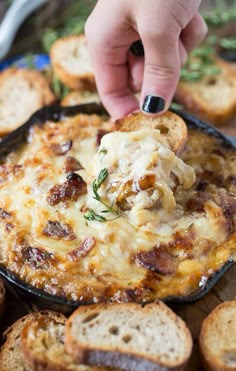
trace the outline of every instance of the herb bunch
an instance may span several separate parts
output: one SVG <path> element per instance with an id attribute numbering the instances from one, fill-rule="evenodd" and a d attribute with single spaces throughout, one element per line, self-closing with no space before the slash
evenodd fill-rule
<path id="1" fill-rule="evenodd" d="M 93 198 L 99 202 L 104 206 L 105 206 L 105 209 L 101 211 L 102 214 L 111 213 L 115 215 L 115 217 L 111 219 L 108 219 L 103 215 L 95 213 L 95 211 L 91 209 L 90 209 L 84 214 L 84 218 L 89 221 L 93 221 L 95 220 L 100 222 L 104 222 L 114 220 L 120 217 L 121 213 L 118 209 L 114 208 L 114 202 L 110 205 L 102 200 L 101 196 L 99 195 L 98 191 L 107 178 L 109 174 L 107 169 L 105 168 L 100 171 L 100 172 L 97 179 L 94 180 L 92 186 L 94 196 Z"/>
<path id="2" fill-rule="evenodd" d="M 188 59 L 186 63 L 181 70 L 180 78 L 185 81 L 196 81 L 200 80 L 205 76 L 212 76 L 216 75 L 220 73 L 220 69 L 215 63 L 214 56 L 216 52 L 216 49 L 220 47 L 229 50 L 236 50 L 236 38 L 217 37 L 216 35 L 209 35 L 206 39 L 202 45 L 196 49 L 190 54 Z M 225 0 L 217 0 L 217 6 L 213 9 L 203 15 L 203 19 L 204 18 L 209 28 L 221 26 L 231 21 L 236 21 L 236 4 L 228 8 Z"/>
<path id="3" fill-rule="evenodd" d="M 45 51 L 49 53 L 52 44 L 60 37 L 80 34 L 84 32 L 84 26 L 87 18 L 91 12 L 95 4 L 95 0 L 88 0 L 86 1 L 77 1 L 67 7 L 62 22 L 61 26 L 57 27 L 56 29 L 52 28 L 46 28 L 43 34 L 42 40 L 42 44 Z"/>
<path id="4" fill-rule="evenodd" d="M 211 76 L 216 75 L 220 73 L 220 69 L 215 63 L 214 56 L 213 58 L 214 52 L 214 48 L 207 42 L 190 53 L 189 57 L 186 63 L 181 70 L 180 78 L 185 81 L 197 81 L 201 79 L 206 75 Z"/>
<path id="5" fill-rule="evenodd" d="M 217 2 L 216 7 L 202 15 L 204 16 L 203 17 L 209 27 L 215 28 L 223 25 L 227 23 L 232 21 L 236 21 L 236 5 L 230 6 L 232 7 L 227 7 L 227 2 L 224 0 L 217 0 Z"/>

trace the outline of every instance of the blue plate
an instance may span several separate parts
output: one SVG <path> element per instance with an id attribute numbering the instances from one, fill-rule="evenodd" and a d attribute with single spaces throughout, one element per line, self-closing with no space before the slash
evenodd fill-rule
<path id="1" fill-rule="evenodd" d="M 48 55 L 44 54 L 31 54 L 27 55 L 23 55 L 11 58 L 0 62 L 0 71 L 2 71 L 7 68 L 10 67 L 14 67 L 25 68 L 29 67 L 34 68 L 39 70 L 43 70 L 48 67 L 49 67 L 50 63 L 50 59 Z"/>

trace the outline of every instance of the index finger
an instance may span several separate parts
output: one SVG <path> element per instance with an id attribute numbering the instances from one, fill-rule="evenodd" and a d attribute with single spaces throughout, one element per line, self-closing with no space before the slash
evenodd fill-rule
<path id="1" fill-rule="evenodd" d="M 94 69 L 96 82 L 99 94 L 104 105 L 113 118 L 119 118 L 139 108 L 139 103 L 133 94 L 129 86 L 129 77 L 128 54 L 130 46 L 139 37 L 135 31 L 131 26 L 124 23 L 117 16 L 113 8 L 110 19 L 111 27 L 107 33 L 107 14 L 105 19 L 99 8 L 99 2 L 87 21 L 85 29 L 92 64 Z"/>

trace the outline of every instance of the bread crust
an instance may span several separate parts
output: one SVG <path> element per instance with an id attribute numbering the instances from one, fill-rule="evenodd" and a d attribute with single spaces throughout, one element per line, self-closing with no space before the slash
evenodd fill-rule
<path id="1" fill-rule="evenodd" d="M 53 70 L 61 82 L 65 84 L 68 87 L 72 89 L 81 91 L 85 90 L 90 91 L 96 91 L 96 87 L 94 74 L 92 68 L 86 72 L 80 71 L 82 72 L 75 71 L 71 68 L 66 68 L 63 64 L 61 59 L 60 50 L 67 48 L 72 57 L 75 58 L 73 54 L 75 46 L 79 49 L 80 46 L 84 46 L 86 49 L 86 40 L 84 35 L 74 35 L 57 39 L 51 48 L 50 52 L 50 56 Z M 75 57 L 79 60 L 83 57 L 79 55 Z M 85 63 L 87 62 L 85 59 Z"/>
<path id="2" fill-rule="evenodd" d="M 175 100 L 179 103 L 183 105 L 186 110 L 194 114 L 198 117 L 217 126 L 225 124 L 232 118 L 236 111 L 236 71 L 227 63 L 217 58 L 216 63 L 221 70 L 220 74 L 215 76 L 207 76 L 196 82 L 187 82 L 180 80 L 175 95 Z M 224 106 L 220 105 L 216 102 L 210 97 L 211 92 L 210 90 L 213 83 L 217 87 L 218 81 L 223 81 L 223 84 L 228 84 L 232 91 L 231 98 L 231 102 Z M 199 91 L 204 88 L 206 92 L 209 91 L 209 97 L 211 101 L 211 105 L 210 106 Z M 218 88 L 218 99 L 220 102 L 224 92 L 222 86 Z"/>
<path id="3" fill-rule="evenodd" d="M 227 301 L 219 305 L 207 316 L 203 322 L 201 329 L 199 340 L 200 350 L 204 365 L 206 370 L 213 371 L 231 371 L 236 370 L 236 304 L 236 300 L 231 301 Z M 234 361 L 234 365 L 230 366 L 226 362 L 222 356 L 228 352 L 232 352 Z M 213 350 L 212 345 L 209 341 L 213 339 L 213 338 L 217 339 L 218 348 Z M 231 349 L 227 349 L 228 344 L 222 344 L 226 341 L 229 340 L 230 345 Z M 231 336 L 232 332 L 230 334 L 230 328 L 232 329 L 233 326 L 233 331 L 234 337 Z M 228 322 L 227 316 L 230 311 L 230 321 Z M 225 339 L 226 336 L 230 336 L 230 339 Z M 223 354 L 220 353 L 223 351 Z"/>
<path id="4" fill-rule="evenodd" d="M 146 116 L 142 113 L 133 113 L 115 122 L 116 128 L 118 131 L 122 131 L 126 132 L 133 131 L 148 127 L 153 128 L 159 129 L 164 137 L 165 136 L 172 150 L 176 153 L 180 153 L 184 147 L 187 140 L 187 128 L 185 123 L 180 117 L 173 113 L 168 111 L 162 115 L 154 118 Z"/>
<path id="5" fill-rule="evenodd" d="M 40 337 L 40 331 L 44 331 L 48 333 L 48 337 L 51 325 L 51 331 L 57 329 L 52 326 L 62 325 L 65 326 L 66 322 L 66 318 L 63 314 L 55 312 L 48 312 L 38 316 L 34 316 L 24 327 L 21 333 L 22 350 L 26 359 L 32 370 L 43 371 L 80 371 L 106 371 L 102 368 L 92 367 L 81 365 L 77 365 L 73 363 L 72 359 L 68 358 L 69 356 L 64 353 L 61 348 L 61 343 L 63 340 L 63 334 L 61 338 L 57 338 L 56 333 L 54 341 L 58 344 L 54 357 L 47 355 L 47 337 L 42 339 Z M 44 339 L 46 343 L 45 348 L 45 352 L 37 350 L 37 346 L 41 349 Z M 33 335 L 33 341 L 31 338 Z"/>
<path id="6" fill-rule="evenodd" d="M 26 364 L 24 361 L 24 358 L 20 348 L 20 333 L 25 323 L 31 319 L 34 315 L 34 313 L 31 313 L 27 315 L 23 317 L 22 317 L 15 322 L 5 331 L 3 335 L 6 340 L 4 344 L 2 345 L 0 355 L 0 371 L 9 371 L 9 361 L 10 357 L 14 357 L 14 354 L 12 353 L 12 349 L 14 349 L 14 351 L 18 357 L 15 361 L 15 366 L 16 364 L 20 367 L 23 366 L 25 367 L 25 371 L 30 371 L 31 369 Z"/>
<path id="7" fill-rule="evenodd" d="M 100 99 L 97 93 L 95 91 L 94 93 L 89 91 L 72 91 L 61 101 L 61 105 L 64 106 L 73 106 L 78 104 L 91 103 L 95 102 L 98 103 L 100 102 Z"/>
<path id="8" fill-rule="evenodd" d="M 19 369 L 20 371 L 23 366 L 25 371 L 31 371 L 32 369 L 30 363 L 28 363 L 28 359 L 24 356 L 22 346 L 22 339 L 21 334 L 24 329 L 24 327 L 38 319 L 45 316 L 49 318 L 56 319 L 60 318 L 66 320 L 65 316 L 59 313 L 53 311 L 47 310 L 42 310 L 42 311 L 30 313 L 19 319 L 15 322 L 4 332 L 3 336 L 7 338 L 1 349 L 0 358 L 0 371 L 10 371 L 9 366 L 10 359 L 16 356 L 14 364 L 20 367 Z M 18 369 L 14 369 L 14 371 L 18 371 Z M 39 370 L 36 368 L 32 368 L 35 369 Z"/>
<path id="9" fill-rule="evenodd" d="M 0 136 L 6 135 L 11 131 L 15 129 L 22 124 L 36 111 L 44 106 L 52 103 L 55 101 L 55 97 L 51 90 L 45 77 L 38 71 L 31 69 L 9 68 L 0 73 L 0 95 L 1 101 L 0 105 L 5 109 L 9 103 L 12 104 L 11 100 L 9 100 L 9 94 L 15 91 L 20 95 L 22 103 L 24 103 L 24 107 L 15 105 L 15 107 L 9 106 L 9 113 L 0 115 Z M 12 115 L 12 110 L 17 108 L 18 107 L 19 112 L 14 112 L 14 121 L 11 122 L 7 121 L 8 117 Z M 37 97 L 37 103 L 35 100 L 32 106 L 29 90 L 33 92 Z M 27 85 L 27 90 L 23 101 L 22 97 L 24 94 L 24 90 L 22 91 L 22 84 L 24 81 Z M 12 94 L 12 100 L 16 98 Z M 5 95 L 7 91 L 8 96 Z"/>
<path id="10" fill-rule="evenodd" d="M 169 308 L 163 302 L 153 302 L 155 303 L 147 304 L 143 309 L 139 304 L 131 303 L 127 303 L 97 304 L 84 307 L 79 307 L 68 319 L 66 327 L 66 335 L 65 346 L 67 351 L 72 357 L 76 361 L 87 364 L 98 364 L 104 366 L 121 368 L 122 369 L 128 369 L 132 371 L 148 371 L 181 370 L 187 362 L 190 356 L 192 348 L 192 337 L 184 321 L 180 318 Z M 123 351 L 108 341 L 108 343 L 103 346 L 99 344 L 93 346 L 80 342 L 79 335 L 75 338 L 73 337 L 72 330 L 73 323 L 77 318 L 77 316 L 81 316 L 81 321 L 84 313 L 89 317 L 89 315 L 93 315 L 94 312 L 107 311 L 108 314 L 110 310 L 122 309 L 125 312 L 127 308 L 132 309 L 132 312 L 141 311 L 148 315 L 152 316 L 152 310 L 165 312 L 168 316 L 170 320 L 174 322 L 179 329 L 183 332 L 186 342 L 185 354 L 181 363 L 175 365 L 171 364 L 165 364 L 164 361 L 159 361 L 149 355 L 144 356 L 139 354 L 138 352 L 133 352 L 129 350 Z"/>

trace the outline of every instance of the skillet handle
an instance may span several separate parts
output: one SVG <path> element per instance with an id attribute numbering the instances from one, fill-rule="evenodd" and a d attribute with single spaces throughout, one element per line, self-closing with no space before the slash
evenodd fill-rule
<path id="1" fill-rule="evenodd" d="M 19 28 L 26 18 L 35 10 L 40 6 L 47 2 L 47 0 L 15 0 L 10 7 L 6 13 L 4 18 L 0 26 L 0 60 L 3 59 L 8 52 L 11 46 L 15 36 Z"/>

